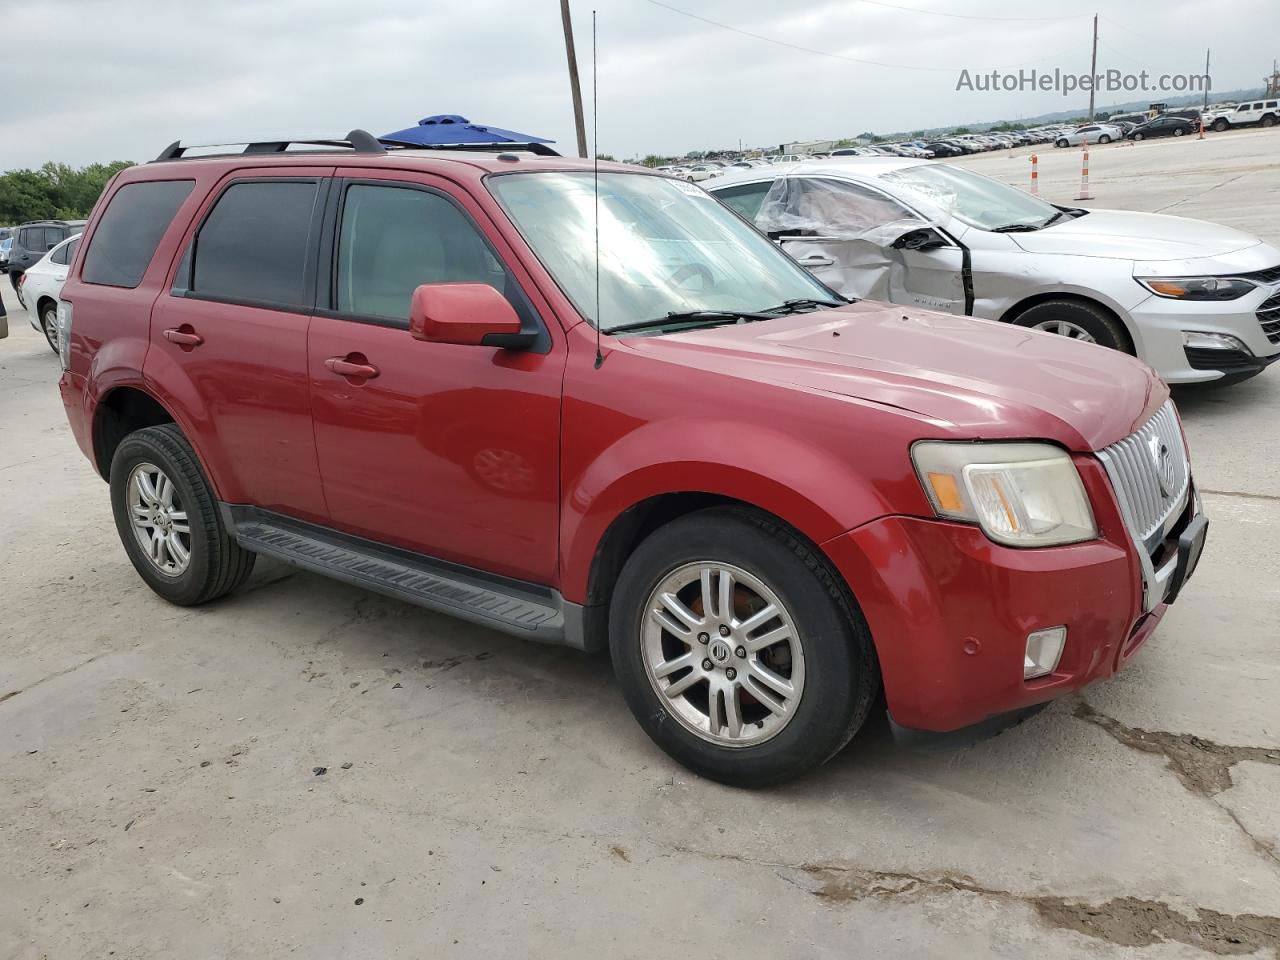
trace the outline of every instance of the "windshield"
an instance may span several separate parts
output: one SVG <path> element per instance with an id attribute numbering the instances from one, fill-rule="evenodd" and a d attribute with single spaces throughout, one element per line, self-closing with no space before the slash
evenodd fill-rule
<path id="1" fill-rule="evenodd" d="M 700 188 L 687 183 L 651 175 L 624 173 L 599 174 L 599 307 L 597 311 L 596 202 L 592 172 L 546 172 L 493 176 L 486 183 L 531 247 L 579 311 L 606 331 L 629 324 L 692 311 L 763 311 L 797 299 L 831 300 L 833 294 L 769 241 Z"/>
<path id="2" fill-rule="evenodd" d="M 941 209 L 950 209 L 954 217 L 969 226 L 985 230 L 1011 226 L 1041 227 L 1060 212 L 1054 207 L 1014 187 L 955 166 L 935 163 L 915 165 L 883 174 L 881 179 L 907 188 L 928 198 L 928 202 Z"/>

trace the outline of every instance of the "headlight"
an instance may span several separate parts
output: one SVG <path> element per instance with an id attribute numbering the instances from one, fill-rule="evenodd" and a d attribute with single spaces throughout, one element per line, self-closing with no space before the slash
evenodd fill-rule
<path id="1" fill-rule="evenodd" d="M 1249 281 L 1241 279 L 1208 277 L 1196 278 L 1134 278 L 1139 283 L 1157 295 L 1166 298 L 1199 301 L 1226 301 L 1238 299 L 1255 289 L 1255 285 Z"/>
<path id="2" fill-rule="evenodd" d="M 1098 534 L 1091 507 L 1077 469 L 1067 453 L 1054 445 L 1033 442 L 967 443 L 924 441 L 913 445 L 911 455 L 926 492 L 938 516 L 978 524 L 991 540 L 1017 548 L 1068 544 L 1096 538 Z"/>

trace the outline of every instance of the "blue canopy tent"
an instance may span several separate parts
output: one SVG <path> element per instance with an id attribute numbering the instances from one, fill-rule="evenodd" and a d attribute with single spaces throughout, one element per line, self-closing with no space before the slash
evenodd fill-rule
<path id="1" fill-rule="evenodd" d="M 458 115 L 437 115 L 424 118 L 415 126 L 383 135 L 380 139 L 388 143 L 416 146 L 435 146 L 509 144 L 526 146 L 547 144 L 555 141 L 487 125 L 475 124 Z M 540 152 L 553 152 L 544 147 Z"/>

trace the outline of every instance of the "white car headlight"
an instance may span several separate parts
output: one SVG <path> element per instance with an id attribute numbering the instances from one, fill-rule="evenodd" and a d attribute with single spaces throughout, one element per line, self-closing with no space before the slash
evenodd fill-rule
<path id="1" fill-rule="evenodd" d="M 978 524 L 991 540 L 1014 547 L 1036 547 L 1067 544 L 1094 539 L 1098 533 L 1091 506 L 1075 465 L 1064 450 L 1048 443 L 1022 442 L 963 443 L 923 441 L 912 446 L 912 458 L 924 488 L 938 516 Z"/>

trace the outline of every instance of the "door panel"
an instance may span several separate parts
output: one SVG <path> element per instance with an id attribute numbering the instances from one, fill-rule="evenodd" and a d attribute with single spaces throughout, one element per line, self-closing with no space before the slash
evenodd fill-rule
<path id="1" fill-rule="evenodd" d="M 475 226 L 484 216 L 461 191 L 453 192 L 445 181 L 407 175 L 341 184 L 341 213 L 335 217 L 332 302 L 341 308 L 313 317 L 309 337 L 309 368 L 317 449 L 332 524 L 339 530 L 492 572 L 545 584 L 554 582 L 557 552 L 560 403 L 564 350 L 558 338 L 543 352 L 420 342 L 407 333 L 407 308 L 412 287 L 424 282 L 490 282 L 518 301 L 524 290 L 504 264 L 501 240 L 488 240 Z M 386 190 L 394 203 L 377 199 Z"/>
<path id="2" fill-rule="evenodd" d="M 183 416 L 222 499 L 258 506 L 313 522 L 328 522 L 319 472 L 311 416 L 307 362 L 307 333 L 314 296 L 315 244 L 331 169 L 276 167 L 264 178 L 249 170 L 239 171 L 219 188 L 197 216 L 171 288 L 160 296 L 153 309 L 145 371 L 148 379 Z M 259 298 L 269 295 L 294 302 L 267 303 Z"/>

